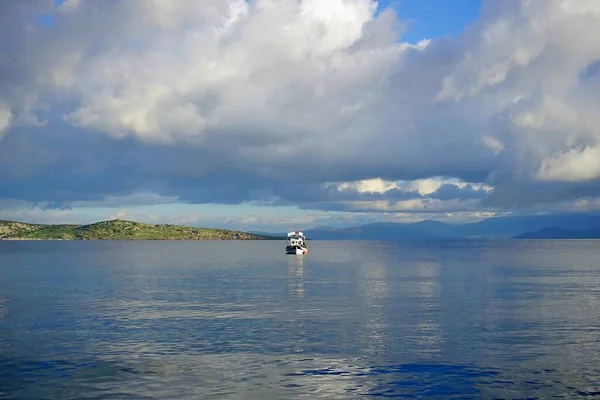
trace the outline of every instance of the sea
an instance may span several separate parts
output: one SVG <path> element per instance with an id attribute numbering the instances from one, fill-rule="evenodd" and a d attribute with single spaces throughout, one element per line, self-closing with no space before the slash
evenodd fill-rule
<path id="1" fill-rule="evenodd" d="M 457 240 L 453 241 L 310 241 L 307 256 L 286 255 L 283 241 L 0 241 L 0 399 L 354 399 L 377 398 L 437 399 L 570 399 L 600 396 L 600 241 Z"/>

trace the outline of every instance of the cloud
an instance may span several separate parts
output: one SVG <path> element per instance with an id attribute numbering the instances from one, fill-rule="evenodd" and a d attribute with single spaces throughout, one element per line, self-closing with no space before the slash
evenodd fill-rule
<path id="1" fill-rule="evenodd" d="M 10 109 L 7 104 L 0 102 L 0 138 L 1 138 L 3 134 L 9 127 L 11 123 L 12 119 L 12 114 Z"/>
<path id="2" fill-rule="evenodd" d="M 490 136 L 485 136 L 484 135 L 483 140 L 484 145 L 493 151 L 494 155 L 498 156 L 497 155 L 504 150 L 504 147 L 502 143 L 497 139 Z"/>
<path id="3" fill-rule="evenodd" d="M 583 149 L 571 149 L 558 155 L 552 156 L 542 160 L 538 176 L 539 180 L 552 181 L 559 181 L 574 182 L 592 180 L 600 176 L 600 147 L 587 147 Z"/>
<path id="4" fill-rule="evenodd" d="M 51 1 L 4 1 L 0 7 L 0 136 L 0 198 L 49 203 L 62 207 L 71 204 L 128 204 L 140 194 L 179 202 L 235 204 L 249 202 L 330 210 L 394 212 L 497 211 L 561 201 L 593 201 L 599 194 L 600 117 L 596 110 L 600 100 L 600 4 L 594 0 L 546 0 L 522 2 L 483 1 L 480 17 L 457 36 L 406 43 L 401 40 L 405 27 L 392 9 L 378 10 L 376 2 L 367 0 L 298 1 L 244 0 L 134 0 L 122 2 L 66 1 L 57 6 Z"/>
<path id="5" fill-rule="evenodd" d="M 350 182 L 315 184 L 282 185 L 273 192 L 274 205 L 296 205 L 304 209 L 314 209 L 359 212 L 402 212 L 411 211 L 415 212 L 436 213 L 451 211 L 477 210 L 484 207 L 481 203 L 493 189 L 486 185 L 462 182 L 455 179 L 433 178 L 424 180 L 408 181 L 384 181 L 380 179 Z"/>

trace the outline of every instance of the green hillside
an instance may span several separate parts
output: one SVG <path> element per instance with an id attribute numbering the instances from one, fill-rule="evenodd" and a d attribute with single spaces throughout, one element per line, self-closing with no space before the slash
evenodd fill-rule
<path id="1" fill-rule="evenodd" d="M 117 220 L 110 220 L 87 225 L 55 225 L 33 224 L 9 221 L 0 221 L 0 239 L 47 240 L 267 240 L 282 239 L 278 237 L 260 235 L 231 230 L 199 228 L 177 225 L 169 225 L 163 224 L 155 225 L 131 221 Z"/>

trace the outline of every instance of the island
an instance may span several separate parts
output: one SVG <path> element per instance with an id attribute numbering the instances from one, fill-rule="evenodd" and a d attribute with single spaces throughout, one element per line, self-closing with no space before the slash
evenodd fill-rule
<path id="1" fill-rule="evenodd" d="M 189 226 L 162 224 L 157 225 L 125 220 L 116 219 L 84 225 L 62 224 L 56 225 L 27 223 L 12 221 L 0 221 L 0 240 L 279 240 L 286 239 L 281 237 L 248 233 L 240 231 L 223 229 L 198 228 Z"/>

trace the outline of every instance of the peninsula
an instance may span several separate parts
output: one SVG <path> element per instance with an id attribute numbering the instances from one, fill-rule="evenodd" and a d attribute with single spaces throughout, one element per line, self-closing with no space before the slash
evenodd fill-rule
<path id="1" fill-rule="evenodd" d="M 0 240 L 281 240 L 281 237 L 248 233 L 240 231 L 220 229 L 199 228 L 177 225 L 160 224 L 156 225 L 131 221 L 115 219 L 86 225 L 74 225 L 64 224 L 56 225 L 27 223 L 12 221 L 0 221 Z"/>

